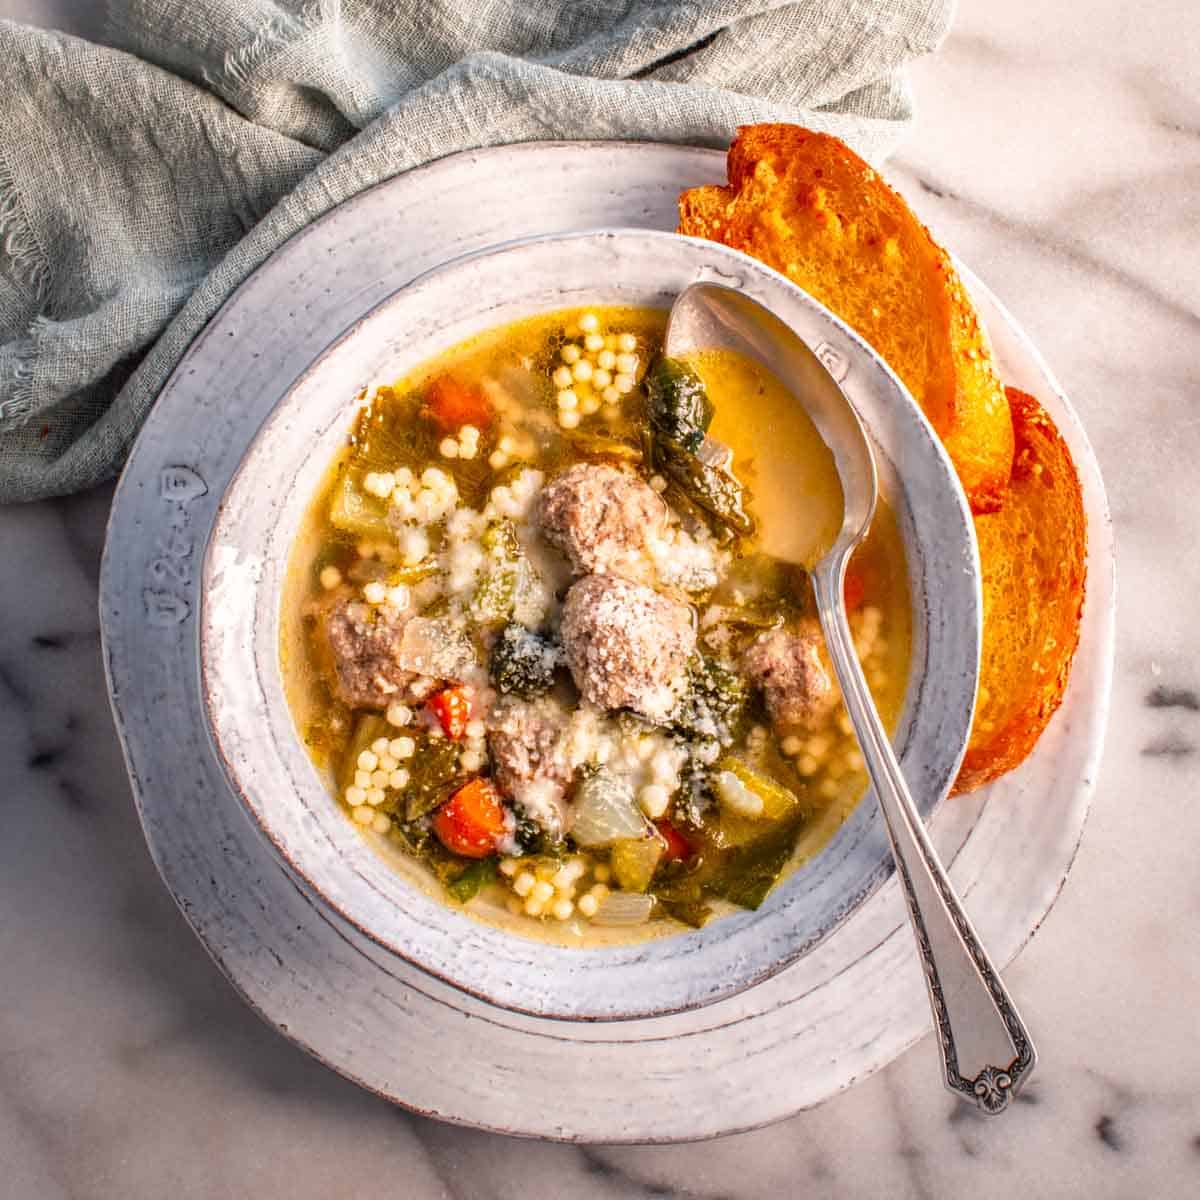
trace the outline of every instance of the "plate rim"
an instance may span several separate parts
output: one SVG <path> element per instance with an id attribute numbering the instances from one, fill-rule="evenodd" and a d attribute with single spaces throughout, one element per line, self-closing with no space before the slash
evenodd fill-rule
<path id="1" fill-rule="evenodd" d="M 279 1027 L 239 981 L 232 968 L 209 941 L 173 885 L 147 823 L 142 785 L 130 743 L 131 733 L 120 711 L 118 667 L 113 657 L 113 631 L 110 627 L 110 602 L 118 597 L 110 552 L 118 519 L 134 484 L 138 447 L 135 446 L 117 489 L 109 517 L 99 591 L 104 662 L 110 700 L 137 808 L 156 865 L 175 901 L 217 965 L 252 1008 Z M 664 152 L 700 156 L 713 163 L 719 175 L 725 159 L 721 151 L 661 143 L 576 142 L 572 143 L 530 143 L 463 152 L 373 185 L 317 219 L 280 247 L 234 291 L 189 345 L 162 389 L 165 394 L 182 369 L 243 290 L 294 241 L 335 217 L 341 209 L 368 194 L 387 189 L 460 160 L 476 161 L 482 156 L 510 156 L 577 150 L 631 153 L 654 156 Z M 1112 679 L 1114 605 L 1110 603 L 1095 613 L 1095 664 L 1102 676 L 1090 693 L 1086 712 L 1089 740 L 1082 779 L 1073 786 L 1074 837 L 1071 852 L 1049 902 L 1019 942 L 1018 952 L 1037 930 L 1064 885 L 1080 841 L 1096 783 L 1096 766 L 1103 749 Z M 693 1135 L 647 1136 L 557 1134 L 543 1129 L 516 1130 L 425 1107 L 376 1087 L 343 1064 L 336 1063 L 285 1028 L 284 1034 L 315 1057 L 385 1098 L 444 1120 L 498 1132 L 571 1141 L 670 1142 L 708 1137 L 761 1126 L 822 1100 L 882 1066 L 923 1035 L 921 1030 L 905 1038 L 903 1045 L 890 1044 L 883 1057 L 807 1104 L 786 1106 L 773 1115 L 746 1125 L 726 1125 Z M 1074 426 L 1072 450 L 1097 494 L 1101 512 L 1100 529 L 1089 526 L 1089 578 L 1098 565 L 1107 567 L 1103 574 L 1111 597 L 1115 565 L 1112 542 L 1112 523 L 1098 466 L 1077 413 L 1024 330 L 974 274 L 964 270 L 970 292 L 980 291 L 1007 321 L 1009 328 L 1057 397 Z M 958 851 L 969 848 L 973 826 Z M 1089 587 L 1089 602 L 1095 605 L 1097 589 Z M 1104 555 L 1098 564 L 1092 552 Z"/>

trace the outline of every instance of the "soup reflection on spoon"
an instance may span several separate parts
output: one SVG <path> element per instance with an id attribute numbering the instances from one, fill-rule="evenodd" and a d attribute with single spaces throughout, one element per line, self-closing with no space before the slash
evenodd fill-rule
<path id="1" fill-rule="evenodd" d="M 834 543 L 843 524 L 844 504 L 841 481 L 833 454 L 796 398 L 761 362 L 733 349 L 700 350 L 687 358 L 712 394 L 728 393 L 735 388 L 752 392 L 740 406 L 716 406 L 709 434 L 713 441 L 731 450 L 737 472 L 753 496 L 758 548 L 772 557 L 813 569 Z M 746 421 L 745 414 L 753 412 L 753 420 Z"/>

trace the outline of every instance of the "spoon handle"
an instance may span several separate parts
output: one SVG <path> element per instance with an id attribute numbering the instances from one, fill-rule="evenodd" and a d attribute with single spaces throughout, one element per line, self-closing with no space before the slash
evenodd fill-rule
<path id="1" fill-rule="evenodd" d="M 990 1115 L 1005 1110 L 1036 1065 L 1036 1052 L 1025 1025 L 961 905 L 931 843 L 910 794 L 864 678 L 851 637 L 843 599 L 843 582 L 846 558 L 823 565 L 813 575 L 819 617 L 842 693 L 885 821 L 923 967 L 934 1018 L 946 1087 Z"/>

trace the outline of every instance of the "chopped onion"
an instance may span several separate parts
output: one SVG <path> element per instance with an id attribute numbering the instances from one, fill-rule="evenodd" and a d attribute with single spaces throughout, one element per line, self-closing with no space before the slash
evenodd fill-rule
<path id="1" fill-rule="evenodd" d="M 606 846 L 620 839 L 647 837 L 651 827 L 637 804 L 631 787 L 604 771 L 598 771 L 585 777 L 578 786 L 571 815 L 570 832 L 577 845 L 585 848 Z"/>
<path id="2" fill-rule="evenodd" d="M 649 918 L 655 902 L 653 897 L 644 893 L 618 892 L 609 892 L 601 902 L 592 919 L 592 924 L 608 926 L 633 926 L 645 923 Z"/>
<path id="3" fill-rule="evenodd" d="M 505 392 L 510 400 L 510 406 L 515 404 L 518 409 L 536 409 L 542 406 L 541 379 L 531 371 L 517 365 L 508 365 L 501 369 L 497 386 Z"/>
<path id="4" fill-rule="evenodd" d="M 436 679 L 455 679 L 474 662 L 474 652 L 468 639 L 446 619 L 415 617 L 405 624 L 397 659 L 398 664 L 405 670 Z"/>

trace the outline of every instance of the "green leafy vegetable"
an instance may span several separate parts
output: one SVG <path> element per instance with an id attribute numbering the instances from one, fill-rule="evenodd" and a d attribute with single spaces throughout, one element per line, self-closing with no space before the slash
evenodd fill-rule
<path id="1" fill-rule="evenodd" d="M 580 430 L 564 431 L 564 436 L 574 454 L 585 457 L 613 459 L 631 464 L 640 462 L 644 455 L 638 447 L 616 437 Z"/>
<path id="2" fill-rule="evenodd" d="M 644 382 L 647 397 L 646 412 L 648 423 L 657 435 L 676 443 L 687 453 L 694 454 L 699 450 L 715 412 L 702 380 L 695 370 L 682 361 L 661 356 L 650 368 Z"/>
<path id="3" fill-rule="evenodd" d="M 744 488 L 738 479 L 729 472 L 704 462 L 679 442 L 666 436 L 657 436 L 652 439 L 654 465 L 682 494 L 721 526 L 738 535 L 745 536 L 753 532 L 754 522 L 744 508 Z"/>
<path id="4" fill-rule="evenodd" d="M 714 410 L 700 377 L 686 363 L 663 357 L 655 362 L 646 376 L 646 427 L 643 450 L 647 461 L 669 481 L 679 493 L 724 529 L 740 536 L 753 532 L 753 522 L 745 511 L 742 484 L 718 463 L 708 461 L 701 453 Z"/>
<path id="5" fill-rule="evenodd" d="M 678 823 L 694 831 L 704 830 L 709 816 L 715 805 L 710 770 L 694 752 L 686 759 L 680 772 L 679 787 L 672 802 L 672 817 Z"/>
<path id="6" fill-rule="evenodd" d="M 555 671 L 560 662 L 561 654 L 557 645 L 515 622 L 504 627 L 492 650 L 489 669 L 491 678 L 501 692 L 512 694 L 524 699 L 533 699 L 548 692 L 553 685 Z"/>
<path id="7" fill-rule="evenodd" d="M 498 862 L 495 856 L 471 862 L 456 878 L 446 884 L 447 890 L 453 898 L 461 903 L 465 903 L 476 895 L 496 878 Z"/>
<path id="8" fill-rule="evenodd" d="M 699 897 L 691 897 L 679 899 L 664 899 L 661 892 L 656 892 L 656 897 L 665 913 L 682 923 L 698 929 L 705 925 L 712 914 L 711 904 Z"/>
<path id="9" fill-rule="evenodd" d="M 789 822 L 780 826 L 764 837 L 729 854 L 707 886 L 708 894 L 719 896 L 745 908 L 758 909 L 790 860 L 794 851 L 798 829 L 797 823 Z"/>
<path id="10" fill-rule="evenodd" d="M 670 719 L 671 728 L 689 740 L 702 739 L 718 741 L 722 746 L 731 744 L 739 731 L 749 698 L 748 684 L 735 670 L 716 659 L 697 654 L 689 662 L 688 685 Z"/>
<path id="11" fill-rule="evenodd" d="M 393 471 L 402 464 L 412 467 L 430 460 L 438 461 L 437 445 L 441 435 L 426 422 L 417 419 L 421 400 L 419 392 L 400 394 L 390 387 L 379 387 L 368 407 L 361 411 L 352 436 L 355 464 L 364 471 Z"/>
<path id="12" fill-rule="evenodd" d="M 426 738 L 419 744 L 409 766 L 410 780 L 404 792 L 406 821 L 411 822 L 428 814 L 442 803 L 462 777 L 457 746 L 447 738 Z"/>
<path id="13" fill-rule="evenodd" d="M 559 859 L 567 853 L 565 840 L 546 831 L 522 809 L 520 805 L 514 802 L 512 806 L 516 820 L 514 837 L 521 856 Z"/>
<path id="14" fill-rule="evenodd" d="M 348 546 L 353 544 L 347 539 L 339 538 L 335 541 L 323 543 L 313 560 L 311 568 L 313 579 L 319 582 L 322 571 L 329 566 L 341 568 L 347 556 Z"/>
<path id="15" fill-rule="evenodd" d="M 368 559 L 356 558 L 344 573 L 347 578 L 357 583 L 364 583 L 374 580 L 385 581 L 389 586 L 399 584 L 411 586 L 439 571 L 435 560 L 429 561 L 414 565 L 399 565 L 372 558 Z"/>
<path id="16" fill-rule="evenodd" d="M 711 907 L 706 898 L 706 881 L 712 873 L 712 860 L 709 855 L 703 854 L 697 862 L 691 864 L 671 863 L 660 872 L 653 892 L 662 907 L 669 915 L 682 922 L 696 928 L 702 927 L 711 915 Z"/>
<path id="17" fill-rule="evenodd" d="M 398 584 L 413 585 L 437 573 L 438 567 L 435 559 L 428 559 L 423 562 L 409 565 L 389 564 L 387 579 L 390 584 Z"/>
<path id="18" fill-rule="evenodd" d="M 756 631 L 777 628 L 785 619 L 786 604 L 781 600 L 768 604 L 729 605 L 721 607 L 714 623 L 727 625 Z"/>
<path id="19" fill-rule="evenodd" d="M 723 849 L 709 840 L 695 866 L 674 865 L 656 877 L 654 892 L 666 911 L 687 924 L 701 926 L 709 915 L 709 900 L 723 899 L 744 908 L 756 909 L 760 906 L 791 860 L 803 819 L 795 815 L 790 819 L 768 826 L 765 833 L 746 844 Z"/>

